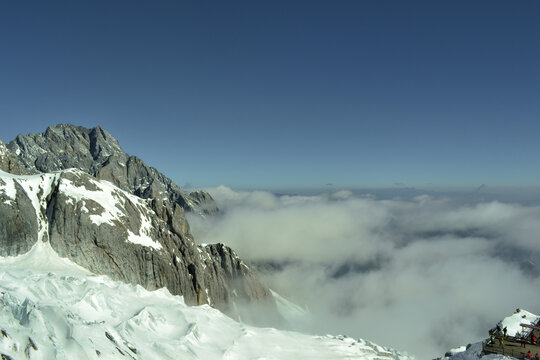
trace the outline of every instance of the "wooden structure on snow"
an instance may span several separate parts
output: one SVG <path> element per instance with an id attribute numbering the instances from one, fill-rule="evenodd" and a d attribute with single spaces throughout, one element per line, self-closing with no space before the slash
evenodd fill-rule
<path id="1" fill-rule="evenodd" d="M 506 337 L 500 329 L 491 330 L 489 338 L 483 342 L 483 353 L 488 354 L 492 353 L 496 354 L 500 354 L 513 357 L 520 359 L 525 359 L 528 351 L 532 352 L 532 359 L 534 359 L 536 353 L 540 354 L 540 319 L 534 325 L 524 324 L 520 324 L 522 331 L 514 336 L 507 334 Z M 533 334 L 536 340 L 533 343 Z"/>

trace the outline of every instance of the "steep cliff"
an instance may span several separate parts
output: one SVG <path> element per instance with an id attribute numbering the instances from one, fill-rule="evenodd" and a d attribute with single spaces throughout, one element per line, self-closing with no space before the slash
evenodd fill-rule
<path id="1" fill-rule="evenodd" d="M 41 134 L 20 135 L 7 145 L 0 143 L 0 240 L 0 256 L 13 256 L 26 253 L 38 242 L 49 242 L 56 252 L 95 273 L 108 275 L 117 280 L 141 285 L 150 290 L 165 287 L 173 294 L 183 295 L 187 304 L 208 304 L 232 316 L 253 322 L 258 321 L 252 309 L 255 304 L 277 314 L 276 306 L 270 291 L 260 283 L 248 266 L 229 248 L 221 244 L 200 246 L 195 243 L 185 216 L 185 211 L 192 211 L 205 216 L 218 210 L 211 196 L 203 191 L 188 193 L 162 174 L 136 157 L 125 154 L 112 136 L 102 128 L 87 129 L 70 125 L 58 125 Z"/>
<path id="2" fill-rule="evenodd" d="M 96 179 L 77 168 L 58 172 L 26 176 L 22 176 L 0 173 L 0 256 L 13 256 L 28 252 L 38 241 L 49 242 L 54 250 L 61 256 L 67 258 L 97 274 L 104 274 L 128 283 L 139 284 L 150 290 L 167 287 L 171 293 L 183 295 L 187 304 L 209 304 L 235 317 L 247 317 L 236 305 L 245 301 L 267 304 L 271 309 L 275 307 L 271 294 L 257 279 L 253 273 L 231 249 L 220 244 L 202 246 L 196 245 L 190 232 L 183 208 L 177 204 L 157 199 L 142 199 L 127 192 L 106 181 Z"/>

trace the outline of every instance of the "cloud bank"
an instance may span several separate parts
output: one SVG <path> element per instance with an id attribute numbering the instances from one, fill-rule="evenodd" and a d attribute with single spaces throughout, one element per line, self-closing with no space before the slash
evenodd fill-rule
<path id="1" fill-rule="evenodd" d="M 220 242 L 231 246 L 246 260 L 259 266 L 264 279 L 274 290 L 295 302 L 309 308 L 311 316 L 293 325 L 296 329 L 316 333 L 342 333 L 406 351 L 422 359 L 439 357 L 449 349 L 485 338 L 488 330 L 518 307 L 539 313 L 540 280 L 538 267 L 535 263 L 540 255 L 540 207 L 493 201 L 468 203 L 462 199 L 443 197 L 420 196 L 409 199 L 379 200 L 371 196 L 360 196 L 346 191 L 310 196 L 275 195 L 264 191 L 240 192 L 222 186 L 209 190 L 224 211 L 223 215 L 205 220 L 190 219 L 196 240 L 206 243 Z"/>

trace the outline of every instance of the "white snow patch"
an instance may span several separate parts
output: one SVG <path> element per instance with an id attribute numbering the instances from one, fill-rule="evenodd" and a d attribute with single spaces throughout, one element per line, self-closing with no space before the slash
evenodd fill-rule
<path id="1" fill-rule="evenodd" d="M 480 359 L 480 356 L 482 352 L 483 348 L 482 342 L 473 343 L 469 348 L 464 351 L 457 352 L 452 354 L 449 358 L 445 356 L 445 359 L 458 360 L 476 360 Z M 484 360 L 488 360 L 505 359 L 509 360 L 514 358 L 507 357 L 502 355 L 494 354 L 489 354 L 491 355 L 486 355 L 481 358 Z M 462 348 L 457 348 L 460 349 Z"/>
<path id="2" fill-rule="evenodd" d="M 207 299 L 209 305 L 212 305 L 213 303 L 213 302 L 209 294 L 209 292 L 208 288 L 205 288 L 205 291 Z"/>
<path id="3" fill-rule="evenodd" d="M 32 204 L 34 208 L 38 224 L 38 239 L 42 240 L 48 231 L 48 222 L 42 210 L 46 209 L 47 203 L 47 198 L 51 192 L 54 184 L 59 178 L 60 172 L 39 174 L 35 175 L 15 175 L 0 171 L 0 176 L 5 184 L 10 184 L 2 188 L 5 194 L 9 196 L 12 200 L 16 200 L 16 194 L 15 181 L 22 187 Z"/>
<path id="4" fill-rule="evenodd" d="M 452 349 L 449 351 L 451 355 L 453 355 L 467 351 L 466 350 L 466 346 L 462 346 L 457 348 Z"/>
<path id="5" fill-rule="evenodd" d="M 142 245 L 151 247 L 157 250 L 162 249 L 162 245 L 159 242 L 155 241 L 150 237 L 152 226 L 150 218 L 145 214 L 143 212 L 144 208 L 141 208 L 141 204 L 139 204 L 140 217 L 141 221 L 141 226 L 139 230 L 139 235 L 135 234 L 128 230 L 128 241 L 134 243 Z"/>
<path id="6" fill-rule="evenodd" d="M 127 241 L 133 243 L 138 244 L 143 246 L 147 246 L 155 249 L 158 250 L 162 249 L 162 245 L 158 242 L 153 240 L 152 238 L 147 235 L 143 234 L 144 235 L 137 235 L 132 232 L 128 230 L 128 236 Z"/>
<path id="7" fill-rule="evenodd" d="M 6 196 L 13 200 L 17 199 L 16 198 L 16 192 L 15 183 L 13 179 L 11 178 L 3 178 L 2 180 L 4 183 L 4 185 L 0 186 L 0 189 L 4 194 Z"/>
<path id="8" fill-rule="evenodd" d="M 146 214 L 148 211 L 146 201 L 124 191 L 118 188 L 113 184 L 107 181 L 90 180 L 92 184 L 98 190 L 90 190 L 83 186 L 76 186 L 70 179 L 62 179 L 59 188 L 61 192 L 78 202 L 82 202 L 84 212 L 84 206 L 87 206 L 87 201 L 92 200 L 98 203 L 104 210 L 99 214 L 92 214 L 89 216 L 92 222 L 97 225 L 107 224 L 115 226 L 115 221 L 122 223 L 121 218 L 125 216 L 126 198 L 136 207 L 140 214 L 141 225 L 137 233 L 127 229 L 128 236 L 126 241 L 136 244 L 150 247 L 157 250 L 162 249 L 162 245 L 150 237 L 152 226 L 150 218 Z"/>
<path id="9" fill-rule="evenodd" d="M 91 272 L 68 259 L 60 257 L 52 248 L 49 242 L 37 241 L 27 253 L 16 256 L 0 257 L 0 270 L 5 270 L 2 268 L 8 268 L 11 270 L 27 270 L 31 272 L 39 271 L 46 272 L 58 272 L 63 274 L 90 275 Z"/>
<path id="10" fill-rule="evenodd" d="M 103 181 L 99 182 L 90 179 L 91 183 L 99 189 L 95 191 L 90 190 L 83 186 L 76 186 L 71 180 L 63 178 L 60 182 L 59 187 L 59 191 L 72 198 L 77 202 L 84 200 L 92 200 L 96 202 L 104 208 L 104 211 L 98 215 L 96 214 L 90 215 L 90 219 L 97 225 L 105 223 L 112 225 L 114 225 L 114 219 L 118 220 L 122 215 L 122 213 L 118 207 L 119 203 L 119 196 L 115 193 L 120 190 L 110 183 Z"/>
<path id="11" fill-rule="evenodd" d="M 128 230 L 128 237 L 127 241 L 137 244 L 154 248 L 156 250 L 162 249 L 162 245 L 158 242 L 153 240 L 150 236 L 152 228 L 150 217 L 144 212 L 148 211 L 146 208 L 146 203 L 139 203 L 142 201 L 139 199 L 130 199 L 135 200 L 135 204 L 137 204 L 138 209 L 140 213 L 141 226 L 140 226 L 138 235 Z"/>

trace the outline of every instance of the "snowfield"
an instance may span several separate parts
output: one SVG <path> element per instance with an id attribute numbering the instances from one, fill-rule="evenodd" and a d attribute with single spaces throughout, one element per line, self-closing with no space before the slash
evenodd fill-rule
<path id="1" fill-rule="evenodd" d="M 342 336 L 313 336 L 268 328 L 257 328 L 237 322 L 208 306 L 188 307 L 180 296 L 173 296 L 165 289 L 148 291 L 137 285 L 130 285 L 114 281 L 105 276 L 93 275 L 83 268 L 57 255 L 48 243 L 38 242 L 31 251 L 21 256 L 0 258 L 0 330 L 0 352 L 14 359 L 250 359 L 379 359 L 411 359 L 407 355 L 361 340 L 357 340 Z"/>

